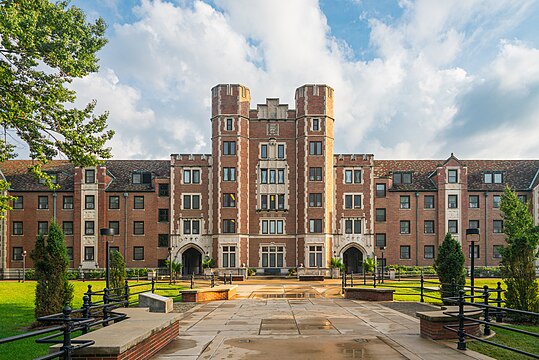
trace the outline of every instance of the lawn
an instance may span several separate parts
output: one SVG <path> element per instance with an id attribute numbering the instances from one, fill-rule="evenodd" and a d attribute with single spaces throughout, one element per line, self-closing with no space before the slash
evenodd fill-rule
<path id="1" fill-rule="evenodd" d="M 496 336 L 488 340 L 509 346 L 535 354 L 539 354 L 539 343 L 538 339 L 534 337 L 516 333 L 502 329 L 492 327 L 492 331 L 496 332 Z M 495 358 L 501 360 L 509 360 L 532 359 L 530 357 L 494 346 L 476 341 L 467 341 L 467 348 Z M 539 333 L 539 326 L 510 325 L 513 327 L 532 332 Z"/>
<path id="2" fill-rule="evenodd" d="M 35 321 L 34 312 L 35 289 L 36 281 L 27 281 L 23 283 L 8 281 L 0 281 L 0 339 L 29 331 L 28 327 Z M 31 359 L 47 354 L 48 350 L 48 345 L 35 343 L 35 338 L 32 338 L 0 345 L 0 360 L 15 359 Z M 105 281 L 89 281 L 85 282 L 73 281 L 74 289 L 74 297 L 72 307 L 75 309 L 81 308 L 83 302 L 82 298 L 87 289 L 87 285 L 92 285 L 94 291 L 102 290 L 105 286 Z M 172 297 L 175 301 L 179 300 L 178 289 L 170 289 L 157 291 L 160 295 Z M 131 288 L 131 292 L 146 291 L 151 289 L 150 284 L 138 287 Z M 168 284 L 159 284 L 159 288 L 169 288 Z"/>

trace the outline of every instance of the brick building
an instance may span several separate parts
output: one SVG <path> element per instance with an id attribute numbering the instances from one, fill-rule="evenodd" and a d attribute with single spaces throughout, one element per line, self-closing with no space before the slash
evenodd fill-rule
<path id="1" fill-rule="evenodd" d="M 211 154 L 172 154 L 169 160 L 110 160 L 95 168 L 77 168 L 65 161 L 52 161 L 43 168 L 53 176 L 60 188 L 52 192 L 27 172 L 32 161 L 8 161 L 0 164 L 1 175 L 11 183 L 9 194 L 17 197 L 1 226 L 0 248 L 1 268 L 5 277 L 23 267 L 23 253 L 32 250 L 37 232 L 45 232 L 53 218 L 63 227 L 72 268 L 94 269 L 104 267 L 104 239 L 99 237 L 99 228 L 108 227 L 116 229 L 111 245 L 123 254 L 128 267 L 159 268 L 169 256 L 183 263 L 185 273 L 202 272 L 202 258 L 213 257 L 220 268 L 254 267 L 260 269 L 281 269 L 284 273 L 290 267 L 327 267 L 332 257 L 343 258 L 348 271 L 358 271 L 363 258 L 377 256 L 388 264 L 431 265 L 445 234 L 449 232 L 462 242 L 469 259 L 469 248 L 464 235 L 467 228 L 478 227 L 481 235 L 476 250 L 476 264 L 490 266 L 499 264 L 498 246 L 504 243 L 503 224 L 498 207 L 499 199 L 505 185 L 511 185 L 529 205 L 538 224 L 539 160 L 459 160 L 452 154 L 447 160 L 374 160 L 373 154 L 334 154 L 333 89 L 325 85 L 305 85 L 295 91 L 295 110 L 271 98 L 251 109 L 249 89 L 241 85 L 224 84 L 212 88 Z M 31 259 L 25 257 L 27 268 L 32 266 Z"/>

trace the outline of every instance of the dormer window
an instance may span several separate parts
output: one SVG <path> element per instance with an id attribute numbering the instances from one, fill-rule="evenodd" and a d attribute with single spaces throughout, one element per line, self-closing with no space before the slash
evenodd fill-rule
<path id="1" fill-rule="evenodd" d="M 58 182 L 58 174 L 56 173 L 47 173 L 47 175 L 51 177 L 51 181 L 53 184 L 57 184 Z M 40 185 L 41 184 L 45 184 L 45 179 L 41 178 L 39 180 Z"/>
<path id="2" fill-rule="evenodd" d="M 149 172 L 133 172 L 132 175 L 132 183 L 135 184 L 150 184 L 151 182 L 151 173 Z"/>
<path id="3" fill-rule="evenodd" d="M 504 175 L 502 171 L 487 171 L 489 172 L 484 172 L 483 177 L 483 182 L 486 184 L 494 183 L 497 184 L 502 184 Z"/>
<path id="4" fill-rule="evenodd" d="M 412 172 L 396 172 L 398 173 L 393 173 L 393 183 L 396 184 L 411 184 L 412 182 Z"/>
<path id="5" fill-rule="evenodd" d="M 447 182 L 450 183 L 457 183 L 458 181 L 458 170 L 454 169 L 449 169 L 448 171 L 448 175 Z"/>

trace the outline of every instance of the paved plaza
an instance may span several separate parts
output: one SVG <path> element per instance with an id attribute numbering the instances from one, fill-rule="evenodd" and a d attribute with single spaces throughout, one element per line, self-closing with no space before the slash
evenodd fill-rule
<path id="1" fill-rule="evenodd" d="M 153 358 L 162 360 L 219 359 L 375 359 L 487 359 L 489 358 L 471 351 L 462 352 L 441 343 L 421 338 L 419 334 L 419 320 L 391 309 L 379 303 L 346 300 L 338 297 L 339 287 L 323 285 L 272 285 L 238 285 L 238 299 L 212 302 L 200 305 L 187 312 L 180 323 L 180 336 Z"/>

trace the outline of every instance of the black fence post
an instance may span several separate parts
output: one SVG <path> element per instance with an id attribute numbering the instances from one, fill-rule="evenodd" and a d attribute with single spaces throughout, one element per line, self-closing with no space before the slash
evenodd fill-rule
<path id="1" fill-rule="evenodd" d="M 375 289 L 376 287 L 376 271 L 373 271 L 373 285 Z"/>
<path id="2" fill-rule="evenodd" d="M 229 278 L 229 284 L 232 285 L 232 273 L 228 274 L 230 275 Z"/>
<path id="3" fill-rule="evenodd" d="M 152 276 L 151 285 L 151 292 L 154 293 L 155 293 L 155 281 L 153 277 Z"/>
<path id="4" fill-rule="evenodd" d="M 501 286 L 501 282 L 497 282 L 497 289 L 496 287 L 497 296 L 496 301 L 498 309 L 496 315 L 496 322 L 502 322 L 503 320 L 503 316 L 501 308 L 502 300 L 502 294 L 503 290 Z"/>
<path id="5" fill-rule="evenodd" d="M 344 291 L 346 279 L 346 274 L 345 270 L 342 274 L 341 283 L 341 294 L 344 294 Z"/>
<path id="6" fill-rule="evenodd" d="M 466 350 L 465 336 L 464 325 L 464 290 L 460 290 L 459 292 L 458 301 L 459 312 L 458 317 L 459 322 L 458 335 L 458 343 L 457 348 L 460 350 Z"/>
<path id="7" fill-rule="evenodd" d="M 71 334 L 73 327 L 73 322 L 71 319 L 71 314 L 72 310 L 69 306 L 63 307 L 63 320 L 64 324 L 63 335 L 63 343 L 62 350 L 64 353 L 63 360 L 71 360 L 74 349 L 71 343 Z"/>
<path id="8" fill-rule="evenodd" d="M 484 304 L 486 305 L 484 309 L 484 322 L 485 320 L 484 329 L 484 335 L 487 336 L 491 334 L 490 326 L 489 324 L 490 320 L 489 313 L 489 306 L 488 308 L 489 302 L 489 295 L 490 297 L 489 289 L 487 285 L 484 285 L 483 298 L 484 296 Z"/>
<path id="9" fill-rule="evenodd" d="M 350 286 L 353 287 L 354 287 L 353 276 L 353 271 L 350 275 Z"/>
<path id="10" fill-rule="evenodd" d="M 194 273 L 191 274 L 190 284 L 190 288 L 193 289 L 194 287 Z"/>
<path id="11" fill-rule="evenodd" d="M 108 287 L 104 289 L 103 301 L 104 305 L 103 310 L 103 319 L 104 321 L 103 326 L 108 326 L 108 321 L 105 320 L 107 320 L 109 316 L 108 315 L 109 310 L 107 305 L 109 304 L 110 295 Z"/>
<path id="12" fill-rule="evenodd" d="M 452 291 L 452 297 L 457 297 L 459 294 L 459 289 L 457 287 L 456 279 L 453 278 L 451 281 Z M 443 293 L 442 296 L 443 298 Z"/>
<path id="13" fill-rule="evenodd" d="M 88 319 L 90 318 L 90 310 L 91 304 L 89 299 L 90 299 L 88 295 L 84 295 L 83 298 L 83 307 L 82 305 L 83 313 L 83 318 Z M 88 325 L 85 325 L 82 331 L 83 335 L 84 334 L 88 333 Z"/>
<path id="14" fill-rule="evenodd" d="M 128 279 L 126 279 L 125 282 L 124 290 L 125 302 L 125 307 L 128 307 L 129 305 L 129 286 Z"/>
<path id="15" fill-rule="evenodd" d="M 89 300 L 90 305 L 92 302 L 92 285 L 88 285 L 87 288 L 88 289 L 86 293 L 87 296 L 88 294 Z"/>
<path id="16" fill-rule="evenodd" d="M 424 277 L 422 273 L 421 272 L 420 279 L 420 283 L 421 287 L 420 288 L 420 302 L 423 303 L 424 301 Z"/>
<path id="17" fill-rule="evenodd" d="M 212 289 L 215 285 L 215 275 L 213 272 L 211 275 L 211 280 L 210 287 L 212 287 Z"/>
<path id="18" fill-rule="evenodd" d="M 363 280 L 365 286 L 366 284 L 366 272 L 367 271 L 363 270 Z"/>

